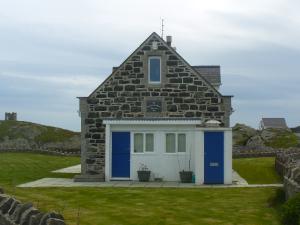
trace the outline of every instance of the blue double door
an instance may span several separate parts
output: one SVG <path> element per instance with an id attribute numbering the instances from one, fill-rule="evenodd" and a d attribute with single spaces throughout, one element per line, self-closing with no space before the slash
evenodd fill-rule
<path id="1" fill-rule="evenodd" d="M 224 132 L 204 132 L 204 183 L 207 184 L 223 184 L 224 182 Z"/>
<path id="2" fill-rule="evenodd" d="M 112 178 L 130 178 L 130 132 L 112 132 Z"/>

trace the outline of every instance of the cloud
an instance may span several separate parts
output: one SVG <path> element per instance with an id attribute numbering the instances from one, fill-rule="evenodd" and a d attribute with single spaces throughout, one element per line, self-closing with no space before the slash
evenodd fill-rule
<path id="1" fill-rule="evenodd" d="M 208 1 L 190 0 L 186 5 L 178 0 L 154 1 L 149 2 L 134 0 L 123 1 L 119 0 L 103 1 L 105 0 L 73 1 L 47 0 L 43 1 L 33 0 L 21 1 L 0 1 L 0 95 L 1 115 L 6 111 L 18 111 L 21 119 L 56 125 L 75 130 L 80 130 L 79 118 L 76 113 L 78 109 L 77 96 L 88 96 L 111 72 L 111 68 L 120 64 L 153 30 L 160 34 L 161 18 L 165 18 L 165 34 L 173 36 L 173 42 L 182 56 L 192 65 L 222 65 L 222 93 L 234 95 L 233 104 L 236 111 L 232 117 L 232 122 L 245 122 L 255 127 L 261 115 L 270 116 L 285 116 L 291 126 L 299 125 L 300 121 L 296 112 L 300 111 L 297 101 L 299 97 L 298 85 L 300 81 L 298 69 L 300 54 L 300 16 L 298 12 L 300 2 L 293 0 L 254 0 L 250 1 L 226 0 L 214 0 Z"/>
<path id="2" fill-rule="evenodd" d="M 69 76 L 67 77 L 55 75 L 53 76 L 41 76 L 37 75 L 19 74 L 2 73 L 1 75 L 0 73 L 0 78 L 4 77 L 17 80 L 26 80 L 32 82 L 32 81 L 37 82 L 44 83 L 61 86 L 67 86 L 67 85 L 72 88 L 79 86 L 86 86 L 93 85 L 97 82 L 99 82 L 99 79 L 95 76 Z"/>

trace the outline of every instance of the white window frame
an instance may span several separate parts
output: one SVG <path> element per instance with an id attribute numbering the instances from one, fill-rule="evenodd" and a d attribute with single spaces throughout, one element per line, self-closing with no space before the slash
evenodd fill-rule
<path id="1" fill-rule="evenodd" d="M 148 59 L 148 80 L 149 84 L 161 84 L 161 80 L 162 74 L 161 76 L 162 71 L 161 64 L 161 57 L 159 56 L 149 56 Z M 159 59 L 160 73 L 160 80 L 158 81 L 151 81 L 150 72 L 150 60 L 152 59 Z"/>
<path id="2" fill-rule="evenodd" d="M 133 134 L 133 153 L 138 154 L 144 153 L 145 147 L 145 139 L 144 141 L 145 136 L 144 133 L 140 132 L 136 132 L 134 133 Z M 142 136 L 142 151 L 140 152 L 135 152 L 135 138 L 136 134 L 141 134 Z"/>
<path id="3" fill-rule="evenodd" d="M 186 154 L 187 152 L 187 135 L 188 137 L 187 133 L 183 132 L 165 132 L 164 137 L 164 149 L 165 147 L 164 152 L 166 154 Z M 175 152 L 167 152 L 166 142 L 167 134 L 175 134 Z M 185 136 L 185 151 L 183 152 L 178 152 L 178 135 L 180 134 L 184 134 Z"/>
<path id="4" fill-rule="evenodd" d="M 153 132 L 133 132 L 133 141 L 132 154 L 151 154 L 155 153 L 155 140 L 156 142 L 155 133 Z M 134 149 L 134 142 L 135 134 L 142 134 L 143 136 L 143 151 L 141 152 L 135 152 Z M 152 134 L 153 136 L 153 151 L 146 151 L 146 134 Z"/>

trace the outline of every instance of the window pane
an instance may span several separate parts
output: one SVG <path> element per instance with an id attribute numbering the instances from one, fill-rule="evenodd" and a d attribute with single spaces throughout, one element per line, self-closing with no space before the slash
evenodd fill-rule
<path id="1" fill-rule="evenodd" d="M 147 133 L 146 136 L 146 149 L 145 151 L 149 152 L 153 152 L 154 150 L 154 135 L 151 133 Z"/>
<path id="2" fill-rule="evenodd" d="M 173 133 L 167 133 L 166 136 L 166 152 L 169 153 L 175 153 L 175 134 Z"/>
<path id="3" fill-rule="evenodd" d="M 178 134 L 178 152 L 186 152 L 186 135 L 184 134 Z"/>
<path id="4" fill-rule="evenodd" d="M 134 152 L 143 152 L 143 134 L 141 133 L 135 133 L 134 136 Z"/>
<path id="5" fill-rule="evenodd" d="M 149 73 L 150 82 L 160 82 L 160 58 L 150 58 L 149 61 L 149 72 L 150 74 Z"/>

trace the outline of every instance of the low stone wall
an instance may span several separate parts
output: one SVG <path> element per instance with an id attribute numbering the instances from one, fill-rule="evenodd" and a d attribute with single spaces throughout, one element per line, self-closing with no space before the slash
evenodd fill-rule
<path id="1" fill-rule="evenodd" d="M 276 153 L 275 162 L 275 168 L 278 174 L 279 174 L 282 176 L 286 176 L 286 175 L 291 168 L 295 167 L 295 166 L 300 159 L 300 149 L 298 148 L 292 148 L 294 149 L 290 149 L 283 151 L 279 151 Z"/>
<path id="2" fill-rule="evenodd" d="M 253 147 L 247 146 L 233 146 L 233 158 L 244 158 L 263 157 L 273 157 L 277 154 L 276 153 L 281 151 L 281 149 L 275 149 L 270 147 L 264 146 L 251 146 Z"/>
<path id="3" fill-rule="evenodd" d="M 1 153 L 18 152 L 26 152 L 33 153 L 46 154 L 50 155 L 65 156 L 80 156 L 80 151 L 77 150 L 71 151 L 49 150 L 36 150 L 28 149 L 30 150 L 24 149 L 7 149 L 5 150 L 0 150 L 0 155 Z"/>
<path id="4" fill-rule="evenodd" d="M 300 159 L 293 167 L 288 170 L 284 177 L 284 187 L 287 199 L 300 192 Z"/>
<path id="5" fill-rule="evenodd" d="M 0 224 L 3 225 L 65 225 L 64 219 L 62 215 L 53 212 L 47 213 L 41 213 L 38 209 L 34 208 L 31 203 L 23 203 L 9 196 L 4 194 L 0 194 Z"/>
<path id="6" fill-rule="evenodd" d="M 251 146 L 253 147 L 247 146 L 233 146 L 233 158 L 243 158 L 262 157 L 276 157 L 277 159 L 278 154 L 285 153 L 285 155 L 297 153 L 299 152 L 300 154 L 300 148 L 290 148 L 286 149 L 280 148 L 274 148 L 266 146 Z"/>
<path id="7" fill-rule="evenodd" d="M 241 153 L 235 153 L 233 154 L 233 158 L 251 158 L 268 157 L 274 157 L 276 154 L 276 152 L 243 152 Z"/>
<path id="8" fill-rule="evenodd" d="M 275 168 L 278 174 L 282 175 L 283 176 L 284 182 L 284 188 L 286 195 L 287 199 L 300 192 L 300 149 L 298 148 L 295 148 L 291 149 L 279 152 L 276 154 L 275 163 Z"/>
<path id="9" fill-rule="evenodd" d="M 289 177 L 284 177 L 284 187 L 286 199 L 288 199 L 296 194 L 300 192 L 300 185 L 292 179 L 288 178 Z"/>

